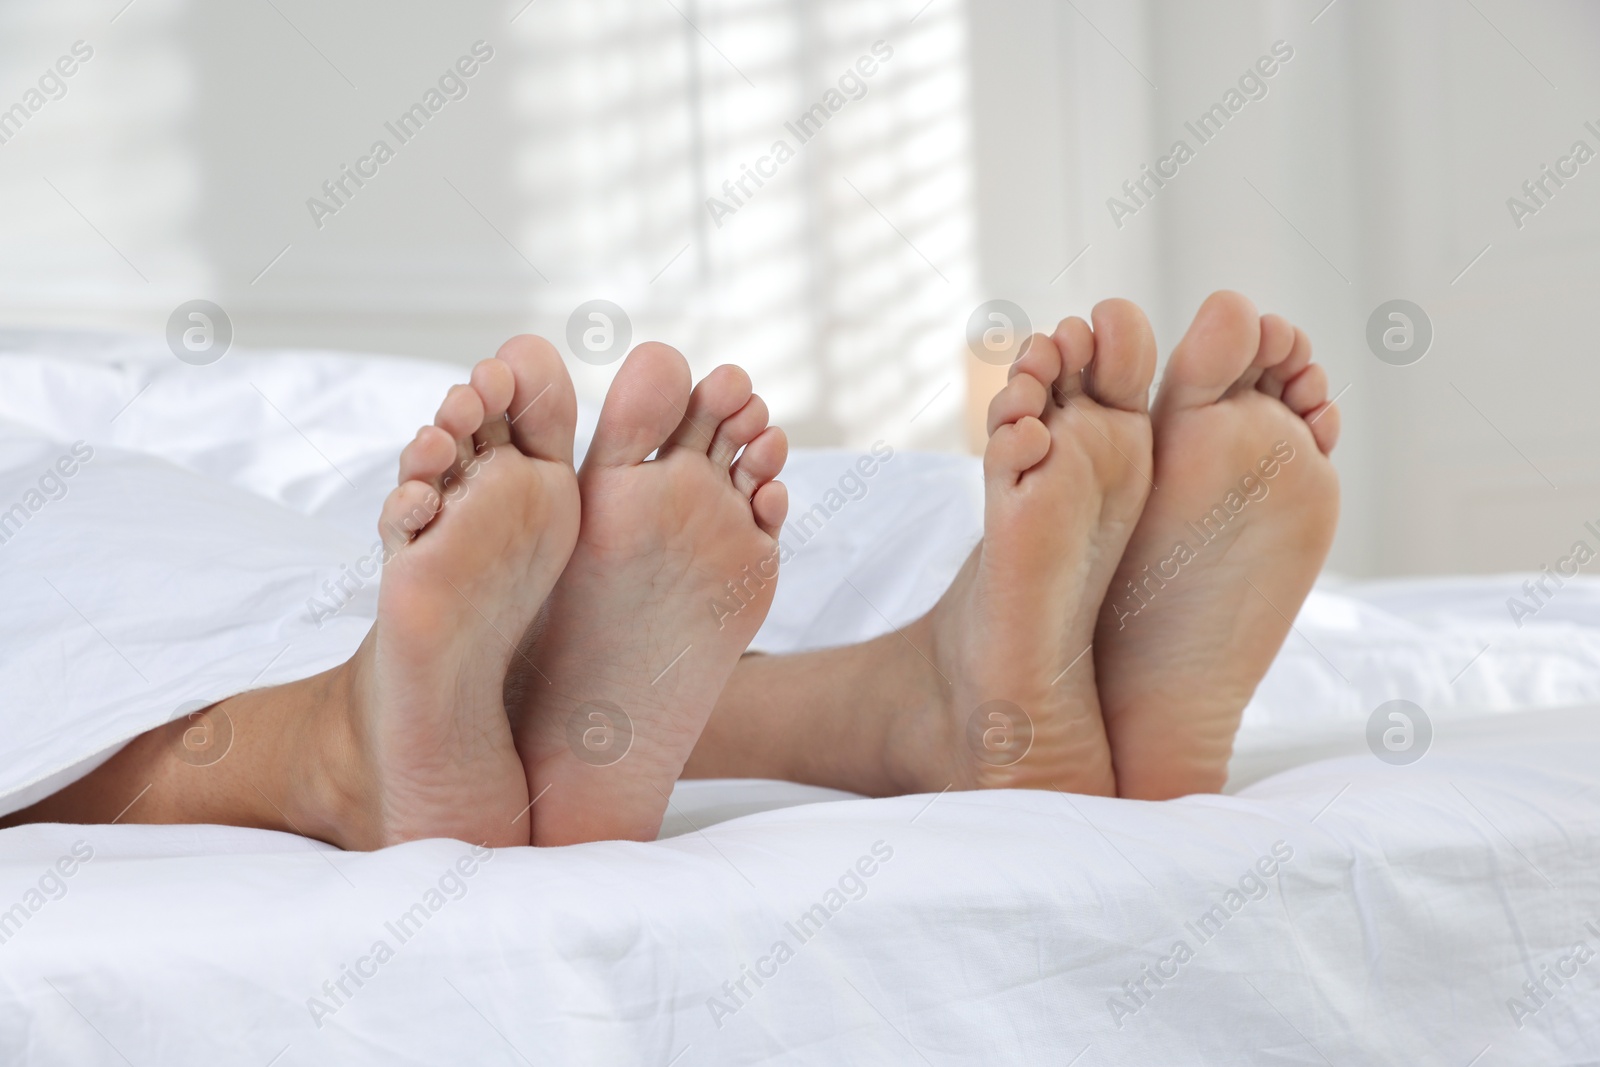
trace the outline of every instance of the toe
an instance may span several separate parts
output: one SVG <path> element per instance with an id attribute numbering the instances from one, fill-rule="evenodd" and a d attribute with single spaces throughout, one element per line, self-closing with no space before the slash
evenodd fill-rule
<path id="1" fill-rule="evenodd" d="M 1041 418 L 1050 401 L 1048 386 L 1033 374 L 1018 374 L 994 398 L 989 405 L 986 433 L 992 435 L 998 427 L 1012 423 L 1026 416 Z"/>
<path id="2" fill-rule="evenodd" d="M 510 442 L 510 428 L 505 416 L 515 392 L 515 379 L 508 364 L 498 359 L 487 359 L 474 366 L 470 379 L 472 388 L 477 392 L 484 408 L 483 422 L 473 436 L 473 444 L 480 451 L 488 447 L 504 445 Z"/>
<path id="3" fill-rule="evenodd" d="M 1329 383 L 1326 371 L 1320 364 L 1312 363 L 1286 383 L 1281 398 L 1283 403 L 1306 421 L 1321 452 L 1325 455 L 1330 454 L 1338 439 L 1341 423 L 1339 410 L 1329 399 Z"/>
<path id="4" fill-rule="evenodd" d="M 1062 353 L 1052 339 L 1036 333 L 1025 340 L 1020 357 L 1011 365 L 1008 374 L 1008 381 L 1014 381 L 1021 376 L 1031 377 L 1047 388 L 1061 375 Z"/>
<path id="5" fill-rule="evenodd" d="M 585 459 L 585 466 L 625 466 L 639 464 L 663 445 L 681 421 L 690 398 L 691 380 L 689 365 L 680 353 L 666 345 L 649 341 L 634 348 L 626 358 L 611 385 L 601 411 L 593 440 Z"/>
<path id="6" fill-rule="evenodd" d="M 1155 415 L 1159 420 L 1167 411 L 1213 404 L 1248 370 L 1260 349 L 1261 320 L 1253 304 L 1241 294 L 1222 290 L 1207 298 L 1185 336 L 1172 353 L 1155 402 Z"/>
<path id="7" fill-rule="evenodd" d="M 744 406 L 717 426 L 709 452 L 711 460 L 719 467 L 726 468 L 732 464 L 739 450 L 753 441 L 767 429 L 769 424 L 769 413 L 766 403 L 758 396 L 752 396 Z"/>
<path id="8" fill-rule="evenodd" d="M 749 376 L 742 368 L 732 365 L 724 365 L 716 368 L 696 385 L 691 395 L 682 420 L 666 442 L 669 447 L 687 448 L 702 452 L 711 452 L 715 446 L 715 434 L 718 426 L 745 407 L 753 396 L 753 387 Z"/>
<path id="9" fill-rule="evenodd" d="M 1296 338 L 1296 328 L 1280 314 L 1262 315 L 1260 322 L 1260 341 L 1257 355 L 1251 366 L 1265 372 L 1281 366 L 1293 350 Z"/>
<path id="10" fill-rule="evenodd" d="M 506 411 L 511 441 L 524 455 L 571 464 L 573 456 L 573 439 L 577 420 L 576 400 L 571 381 L 559 354 L 549 342 L 536 336 L 522 335 L 507 341 L 498 351 L 495 358 L 508 366 L 512 375 L 513 393 Z"/>
<path id="11" fill-rule="evenodd" d="M 407 543 L 438 514 L 442 501 L 441 494 L 431 485 L 421 480 L 409 480 L 403 482 L 387 496 L 380 513 L 378 528 L 385 551 L 392 553 Z"/>
<path id="12" fill-rule="evenodd" d="M 768 427 L 753 440 L 733 466 L 731 473 L 734 486 L 748 498 L 753 498 L 762 485 L 769 482 L 781 472 L 788 455 L 788 444 L 786 435 L 782 429 L 777 427 Z"/>
<path id="13" fill-rule="evenodd" d="M 1088 323 L 1082 318 L 1073 316 L 1059 323 L 1052 339 L 1061 356 L 1061 369 L 1052 386 L 1052 399 L 1060 406 L 1065 406 L 1072 397 L 1083 395 L 1083 371 L 1094 359 L 1096 338 Z"/>
<path id="14" fill-rule="evenodd" d="M 513 399 L 516 385 L 515 377 L 508 362 L 498 359 L 485 359 L 475 364 L 470 377 L 471 386 L 477 391 L 484 406 L 484 417 L 486 421 L 497 419 L 505 415 Z"/>
<path id="15" fill-rule="evenodd" d="M 1329 394 L 1327 373 L 1320 364 L 1312 364 L 1286 383 L 1281 401 L 1293 411 L 1303 417 L 1326 402 Z"/>
<path id="16" fill-rule="evenodd" d="M 435 416 L 435 426 L 449 434 L 454 442 L 456 463 L 463 468 L 472 462 L 475 453 L 474 436 L 483 424 L 484 408 L 482 399 L 474 388 L 469 385 L 457 385 L 451 387 Z"/>
<path id="17" fill-rule="evenodd" d="M 984 466 L 985 478 L 992 480 L 1003 480 L 1014 483 L 1021 474 L 1039 463 L 1048 454 L 1051 443 L 1050 431 L 1040 419 L 1027 415 L 1016 422 L 1000 426 L 991 437 L 985 451 Z"/>
<path id="18" fill-rule="evenodd" d="M 437 484 L 444 474 L 457 459 L 457 449 L 455 439 L 437 426 L 428 426 L 420 429 L 413 440 L 401 453 L 399 467 L 399 483 L 404 483 L 415 480 Z"/>
<path id="19" fill-rule="evenodd" d="M 1310 341 L 1304 331 L 1285 322 L 1287 329 L 1287 344 L 1284 356 L 1265 370 L 1257 386 L 1262 392 L 1281 399 L 1288 383 L 1303 372 L 1311 364 L 1312 350 Z M 1267 321 L 1277 316 L 1265 316 L 1263 320 L 1263 349 L 1266 343 Z"/>
<path id="20" fill-rule="evenodd" d="M 1281 377 L 1269 376 L 1270 369 L 1281 365 L 1293 348 L 1296 330 L 1284 317 L 1274 314 L 1261 316 L 1258 350 L 1249 367 L 1230 387 L 1225 395 L 1232 396 L 1250 389 L 1258 389 L 1265 394 L 1275 397 L 1281 395 Z"/>
<path id="21" fill-rule="evenodd" d="M 776 539 L 786 518 L 788 507 L 788 496 L 786 487 L 779 481 L 769 481 L 758 488 L 752 499 L 752 511 L 758 526 L 769 536 Z"/>
<path id="22" fill-rule="evenodd" d="M 1093 356 L 1082 373 L 1084 391 L 1102 406 L 1128 411 L 1145 412 L 1148 408 L 1148 393 L 1156 361 L 1156 349 L 1153 334 L 1147 318 L 1138 306 L 1127 300 L 1112 299 L 1100 302 L 1092 311 L 1094 341 Z"/>
<path id="23" fill-rule="evenodd" d="M 1319 449 L 1325 456 L 1331 454 L 1339 439 L 1342 419 L 1341 413 L 1336 403 L 1330 401 L 1324 403 L 1306 415 L 1306 421 Z"/>
<path id="24" fill-rule="evenodd" d="M 443 430 L 457 441 L 468 438 L 480 428 L 484 418 L 484 403 L 477 391 L 471 385 L 455 385 L 450 388 L 435 415 L 434 425 Z"/>

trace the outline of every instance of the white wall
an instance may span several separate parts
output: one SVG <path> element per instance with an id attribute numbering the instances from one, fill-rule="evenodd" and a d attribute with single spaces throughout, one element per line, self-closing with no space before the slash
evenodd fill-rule
<path id="1" fill-rule="evenodd" d="M 172 308 L 194 297 L 214 300 L 232 317 L 238 346 L 315 346 L 387 351 L 471 362 L 518 330 L 562 338 L 572 309 L 593 297 L 614 301 L 630 314 L 635 334 L 679 345 L 701 374 L 722 362 L 744 362 L 798 443 L 863 443 L 892 434 L 902 446 L 959 444 L 962 406 L 960 328 L 975 299 L 965 34 L 960 3 L 946 0 L 921 12 L 881 0 L 554 0 L 456 3 L 140 0 L 132 5 L 32 0 L 0 7 L 0 108 L 21 97 L 36 75 L 81 38 L 95 50 L 62 99 L 46 104 L 0 152 L 0 322 L 161 331 Z M 481 39 L 494 55 L 408 144 L 385 129 Z M 315 219 L 306 202 L 383 138 L 396 153 L 333 215 Z M 730 216 L 714 219 L 705 202 L 784 139 L 796 154 Z M 826 126 L 803 144 L 784 125 L 824 98 L 865 56 L 870 77 L 854 72 Z M 598 399 L 615 369 L 572 362 L 581 393 Z"/>
<path id="2" fill-rule="evenodd" d="M 1345 512 L 1331 565 L 1357 575 L 1531 569 L 1556 561 L 1580 537 L 1600 548 L 1582 522 L 1600 517 L 1600 431 L 1592 414 L 1597 376 L 1591 337 L 1600 281 L 1600 160 L 1590 165 L 1519 231 L 1505 201 L 1579 137 L 1600 150 L 1584 119 L 1600 120 L 1595 61 L 1600 11 L 1578 2 L 1318 0 L 1230 3 L 1013 0 L 971 14 L 979 140 L 977 171 L 980 266 L 986 289 L 1025 294 L 1028 310 L 1043 321 L 1117 294 L 1144 302 L 1167 349 L 1208 291 L 1231 286 L 1305 325 L 1341 399 L 1346 433 L 1336 457 L 1345 488 Z M 1280 38 L 1296 53 L 1269 82 L 1267 98 L 1249 103 L 1149 204 L 1117 228 L 1105 203 L 1142 165 L 1162 155 L 1191 122 Z M 1430 354 L 1412 367 L 1391 367 L 1375 358 L 1365 340 L 1367 318 L 1379 303 L 1408 298 L 1427 310 L 1437 334 Z M 1040 284 L 1048 262 L 1064 262 L 1087 244 L 1092 250 L 1054 287 Z"/>
<path id="3" fill-rule="evenodd" d="M 80 38 L 95 56 L 0 149 L 0 322 L 160 331 L 177 303 L 206 296 L 231 312 L 240 346 L 334 346 L 472 361 L 520 329 L 561 337 L 573 306 L 603 296 L 629 310 L 636 334 L 678 343 L 701 373 L 723 360 L 744 362 L 798 442 L 961 448 L 964 320 L 979 299 L 1009 297 L 1044 325 L 1113 294 L 1139 300 L 1169 348 L 1207 291 L 1232 286 L 1307 326 L 1343 400 L 1345 513 L 1333 565 L 1353 575 L 1535 568 L 1560 556 L 1600 512 L 1592 322 L 1600 280 L 1600 161 L 1589 165 L 1519 230 L 1505 200 L 1580 137 L 1600 151 L 1596 43 L 1600 14 L 1579 0 L 1280 0 L 1234 3 L 1169 0 L 654 0 L 473 0 L 468 3 L 144 0 L 20 0 L 0 7 L 0 108 L 9 107 Z M 336 215 L 314 226 L 305 202 L 481 38 L 496 57 Z M 1105 202 L 1169 145 L 1279 39 L 1295 56 L 1148 205 L 1116 226 Z M 704 201 L 788 134 L 784 128 L 880 39 L 895 53 L 815 139 L 719 228 Z M 1394 296 L 1421 303 L 1437 331 L 1432 352 L 1414 367 L 1386 367 L 1366 348 L 1367 315 Z M 571 363 L 581 391 L 598 398 L 614 369 Z"/>

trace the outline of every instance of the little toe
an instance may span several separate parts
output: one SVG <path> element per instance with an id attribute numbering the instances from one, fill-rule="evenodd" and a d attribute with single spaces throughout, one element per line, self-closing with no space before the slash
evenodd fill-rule
<path id="1" fill-rule="evenodd" d="M 505 412 L 511 442 L 526 456 L 570 464 L 573 457 L 573 441 L 577 417 L 576 398 L 570 378 L 558 352 L 546 339 L 530 335 L 520 335 L 509 340 L 498 350 L 495 358 L 511 370 L 513 392 Z"/>
<path id="2" fill-rule="evenodd" d="M 1342 417 L 1336 402 L 1327 401 L 1311 411 L 1304 416 L 1320 451 L 1326 456 L 1331 454 L 1340 436 Z"/>
<path id="3" fill-rule="evenodd" d="M 744 408 L 753 396 L 753 385 L 747 372 L 735 365 L 724 365 L 716 368 L 694 387 L 681 422 L 668 439 L 666 447 L 679 447 L 709 453 L 715 448 L 715 434 L 718 426 Z"/>
<path id="4" fill-rule="evenodd" d="M 1243 295 L 1229 291 L 1220 291 L 1207 298 L 1187 332 L 1172 353 L 1154 405 L 1154 415 L 1159 421 L 1167 412 L 1211 404 L 1222 398 L 1251 365 L 1260 349 L 1261 318 L 1253 304 Z"/>
<path id="5" fill-rule="evenodd" d="M 1026 416 L 1041 417 L 1050 401 L 1049 386 L 1031 374 L 1018 374 L 994 397 L 989 406 L 985 433 L 992 435 L 998 427 L 1012 423 Z"/>
<path id="6" fill-rule="evenodd" d="M 1336 405 L 1329 400 L 1329 383 L 1326 371 L 1320 364 L 1313 363 L 1306 367 L 1285 385 L 1281 400 L 1284 404 L 1305 420 L 1321 452 L 1329 456 L 1338 439 L 1341 425 L 1340 413 Z"/>
<path id="7" fill-rule="evenodd" d="M 780 427 L 766 427 L 747 447 L 732 468 L 731 475 L 734 486 L 747 498 L 753 498 L 761 486 L 775 478 L 781 471 L 787 459 L 788 444 L 785 432 Z"/>
<path id="8" fill-rule="evenodd" d="M 712 462 L 723 469 L 732 465 L 739 450 L 753 441 L 767 429 L 770 421 L 767 405 L 760 396 L 752 396 L 744 406 L 717 426 L 709 452 Z"/>
<path id="9" fill-rule="evenodd" d="M 584 465 L 629 466 L 644 462 L 652 453 L 663 447 L 681 420 L 690 397 L 691 375 L 687 360 L 676 350 L 661 343 L 647 342 L 635 347 L 624 361 L 608 391 Z"/>
<path id="10" fill-rule="evenodd" d="M 419 480 L 406 480 L 388 495 L 380 511 L 378 527 L 383 546 L 387 552 L 393 553 L 414 538 L 439 512 L 443 499 L 434 486 Z"/>
<path id="11" fill-rule="evenodd" d="M 770 537 L 776 539 L 786 518 L 788 509 L 788 496 L 786 486 L 780 481 L 768 481 L 757 489 L 752 498 L 752 512 L 758 526 Z"/>
<path id="12" fill-rule="evenodd" d="M 1109 299 L 1097 304 L 1093 311 L 1094 354 L 1083 375 L 1085 392 L 1101 405 L 1127 411 L 1144 412 L 1148 410 L 1148 395 L 1156 361 L 1156 348 L 1152 330 L 1145 314 L 1136 304 L 1122 299 Z"/>

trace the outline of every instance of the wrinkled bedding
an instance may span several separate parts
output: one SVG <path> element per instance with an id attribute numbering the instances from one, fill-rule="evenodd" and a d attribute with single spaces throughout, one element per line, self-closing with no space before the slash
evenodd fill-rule
<path id="1" fill-rule="evenodd" d="M 289 835 L 224 827 L 32 826 L 0 832 L 0 1060 L 40 1064 L 953 1063 L 1589 1063 L 1600 1052 L 1600 584 L 1574 578 L 1520 625 L 1508 609 L 1522 576 L 1320 585 L 1245 717 L 1228 794 L 1159 804 L 1023 792 L 867 799 L 771 781 L 680 783 L 660 842 L 490 851 L 439 840 L 355 855 Z M 0 333 L 0 730 L 0 810 L 14 810 L 86 772 L 128 739 L 201 703 L 323 670 L 350 655 L 373 617 L 372 522 L 403 444 L 463 368 L 408 360 L 309 352 L 239 352 L 208 368 L 177 364 L 158 342 L 85 335 Z M 981 490 L 973 460 L 906 452 L 884 441 L 868 478 L 851 450 L 797 453 L 787 476 L 795 513 L 810 512 L 757 647 L 776 652 L 861 640 L 926 611 L 979 535 Z M 1373 709 L 1396 698 L 1426 709 L 1432 747 L 1408 766 L 1380 761 L 1366 740 Z"/>

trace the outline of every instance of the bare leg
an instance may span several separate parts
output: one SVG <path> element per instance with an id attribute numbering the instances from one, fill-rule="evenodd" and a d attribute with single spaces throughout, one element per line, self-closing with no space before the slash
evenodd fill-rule
<path id="1" fill-rule="evenodd" d="M 1120 796 L 1159 799 L 1222 788 L 1240 714 L 1280 646 L 1329 548 L 1337 511 L 1337 481 L 1326 457 L 1338 436 L 1338 415 L 1304 334 L 1274 315 L 1260 318 L 1244 298 L 1224 293 L 1209 299 L 1172 361 L 1154 414 L 1157 490 L 1146 506 L 1100 614 L 1093 664 Z M 960 677 L 939 655 L 926 618 L 898 633 L 853 646 L 791 656 L 747 657 L 737 669 L 686 768 L 686 777 L 772 777 L 878 795 L 962 787 L 958 773 L 934 774 L 938 745 L 958 754 L 971 751 L 970 739 L 929 731 L 928 723 L 950 722 L 952 686 L 933 668 Z M 1224 525 L 1220 546 L 1185 547 L 1204 521 Z M 1150 577 L 1162 564 L 1181 573 Z M 1069 600 L 1065 612 L 1084 610 Z"/>
<path id="2" fill-rule="evenodd" d="M 503 699 L 504 680 L 516 647 L 567 562 L 578 528 L 577 483 L 571 464 L 575 401 L 564 367 L 550 344 L 527 337 L 514 339 L 473 369 L 471 385 L 456 386 L 400 458 L 400 483 L 385 503 L 378 523 L 386 552 L 376 622 L 350 662 L 316 677 L 231 698 L 206 712 L 215 735 L 231 728 L 233 744 L 215 759 L 184 746 L 184 734 L 208 724 L 180 721 L 142 735 L 94 773 L 6 822 L 63 821 L 210 822 L 297 831 L 349 848 L 371 848 L 426 837 L 451 837 L 496 846 L 528 843 L 526 777 L 514 747 Z"/>
<path id="3" fill-rule="evenodd" d="M 350 730 L 351 678 L 347 665 L 307 679 L 230 698 L 193 717 L 176 721 L 137 737 L 94 772 L 40 802 L 0 820 L 0 827 L 42 822 L 83 823 L 209 823 L 281 830 L 340 844 L 358 834 L 357 824 L 366 821 L 361 798 L 365 790 L 357 766 L 355 738 Z"/>
<path id="4" fill-rule="evenodd" d="M 1096 306 L 1092 323 L 1066 319 L 1051 337 L 1034 336 L 990 410 L 985 464 L 985 537 L 934 609 L 903 631 L 858 645 L 793 656 L 744 658 L 734 674 L 685 770 L 689 776 L 763 776 L 796 780 L 873 795 L 974 788 L 1033 787 L 1101 795 L 1115 792 L 1112 757 L 1103 731 L 1090 646 L 1101 602 L 1148 494 L 1151 439 L 1144 403 L 1156 357 L 1143 313 L 1122 300 Z"/>
<path id="5" fill-rule="evenodd" d="M 934 782 L 915 768 L 933 761 L 935 753 L 914 749 L 929 733 L 917 724 L 946 718 L 951 701 L 947 685 L 903 638 L 893 633 L 858 644 L 792 655 L 747 655 L 739 662 L 683 772 L 683 778 L 769 778 L 829 787 L 876 797 L 940 789 L 954 781 Z"/>

